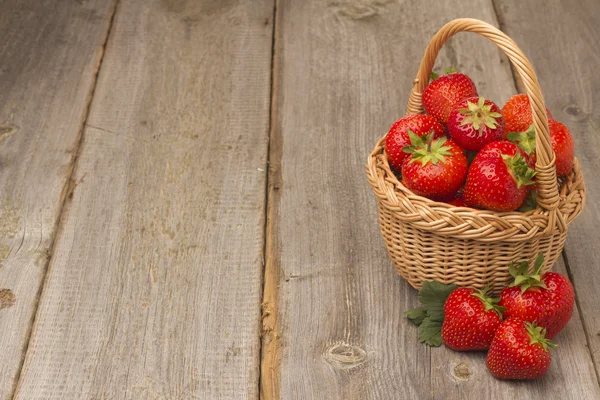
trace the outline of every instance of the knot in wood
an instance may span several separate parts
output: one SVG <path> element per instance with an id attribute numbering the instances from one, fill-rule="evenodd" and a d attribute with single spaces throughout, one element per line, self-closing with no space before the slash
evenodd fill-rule
<path id="1" fill-rule="evenodd" d="M 472 365 L 468 362 L 459 362 L 461 363 L 455 364 L 451 372 L 452 376 L 457 380 L 466 381 L 470 380 L 473 374 Z"/>
<path id="2" fill-rule="evenodd" d="M 345 369 L 345 370 L 354 368 L 365 362 L 366 358 L 366 351 L 360 347 L 355 345 L 351 345 L 343 342 L 337 342 L 327 348 L 324 355 L 325 359 L 333 366 L 339 369 Z"/>

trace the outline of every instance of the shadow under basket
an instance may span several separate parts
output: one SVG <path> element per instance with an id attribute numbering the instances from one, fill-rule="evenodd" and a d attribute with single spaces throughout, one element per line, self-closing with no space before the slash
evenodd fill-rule
<path id="1" fill-rule="evenodd" d="M 378 141 L 367 162 L 367 176 L 378 202 L 379 225 L 390 257 L 397 271 L 415 288 L 420 288 L 423 282 L 429 280 L 483 289 L 488 283 L 496 293 L 512 281 L 508 268 L 512 262 L 528 261 L 532 265 L 540 251 L 544 254 L 543 272 L 550 270 L 564 247 L 569 223 L 579 215 L 585 206 L 585 186 L 579 162 L 576 158 L 570 175 L 556 179 L 555 158 L 550 142 L 547 117 L 539 83 L 530 63 L 512 39 L 491 25 L 475 19 L 457 19 L 446 24 L 432 39 L 427 48 L 410 96 L 407 114 L 422 113 L 421 94 L 428 82 L 437 54 L 448 38 L 461 31 L 475 32 L 489 39 L 504 51 L 521 77 L 530 100 L 536 134 L 536 165 L 537 209 L 526 212 L 499 212 L 454 206 L 446 203 L 436 202 L 414 194 L 399 181 L 390 168 L 384 149 L 385 136 Z"/>

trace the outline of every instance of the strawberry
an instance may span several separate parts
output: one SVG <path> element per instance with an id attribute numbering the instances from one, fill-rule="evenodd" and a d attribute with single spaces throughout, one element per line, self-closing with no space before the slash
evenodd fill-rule
<path id="1" fill-rule="evenodd" d="M 556 172 L 558 176 L 563 176 L 567 175 L 572 171 L 574 160 L 574 141 L 571 133 L 565 125 L 555 120 L 548 120 L 550 137 L 552 148 L 556 156 Z M 530 155 L 534 163 L 536 159 L 535 150 L 535 130 L 532 124 L 525 132 L 511 132 L 506 136 L 510 141 L 519 145 L 526 153 Z"/>
<path id="2" fill-rule="evenodd" d="M 435 138 L 444 136 L 444 129 L 440 123 L 434 118 L 428 115 L 418 115 L 408 115 L 400 119 L 393 124 L 386 136 L 385 149 L 390 165 L 400 172 L 402 167 L 402 163 L 409 154 L 402 151 L 403 148 L 410 145 L 410 140 L 408 132 L 411 131 L 421 137 L 433 131 Z"/>
<path id="3" fill-rule="evenodd" d="M 453 205 L 457 207 L 469 207 L 467 203 L 465 201 L 462 193 L 457 193 L 454 198 L 446 202 L 449 204 Z"/>
<path id="4" fill-rule="evenodd" d="M 426 141 L 409 131 L 411 145 L 403 149 L 412 156 L 405 160 L 402 166 L 402 181 L 404 185 L 418 195 L 427 197 L 436 200 L 443 200 L 455 195 L 463 184 L 467 173 L 467 160 L 461 148 L 453 142 L 444 137 L 433 139 L 433 134 L 429 134 Z"/>
<path id="5" fill-rule="evenodd" d="M 503 322 L 498 329 L 492 341 L 486 360 L 487 367 L 494 376 L 501 379 L 507 379 L 524 380 L 540 378 L 548 371 L 551 361 L 550 348 L 557 347 L 545 337 L 545 329 L 532 323 L 513 318 Z"/>
<path id="6" fill-rule="evenodd" d="M 453 72 L 436 78 L 426 87 L 422 94 L 422 99 L 423 105 L 428 114 L 434 117 L 442 123 L 446 124 L 449 116 L 455 104 L 465 98 L 479 96 L 474 83 L 467 75 L 457 72 Z"/>
<path id="7" fill-rule="evenodd" d="M 490 100 L 486 100 L 482 97 L 472 97 L 461 100 L 455 105 L 450 114 L 448 120 L 448 130 L 451 138 L 461 147 L 466 150 L 474 152 L 480 151 L 486 145 L 494 141 L 498 141 L 504 139 L 504 120 L 497 105 Z"/>
<path id="8" fill-rule="evenodd" d="M 532 113 L 529 98 L 527 94 L 517 94 L 509 99 L 502 109 L 501 112 L 504 118 L 506 132 L 521 132 L 526 131 L 533 122 Z M 548 119 L 553 119 L 552 115 L 548 109 L 546 108 Z"/>
<path id="9" fill-rule="evenodd" d="M 464 190 L 465 201 L 472 207 L 501 211 L 511 211 L 519 208 L 527 197 L 529 192 L 528 186 L 533 184 L 532 178 L 535 174 L 532 161 L 517 145 L 504 141 L 499 141 L 488 144 L 477 154 L 469 169 Z"/>
<path id="10" fill-rule="evenodd" d="M 552 148 L 556 156 L 556 172 L 558 176 L 564 176 L 569 174 L 573 170 L 574 156 L 574 141 L 571 133 L 565 125 L 552 119 L 549 123 L 549 129 Z"/>
<path id="11" fill-rule="evenodd" d="M 500 298 L 492 298 L 487 296 L 488 287 L 480 291 L 470 288 L 460 288 L 453 291 L 447 299 L 444 306 L 444 319 L 442 327 L 442 339 L 445 345 L 455 350 L 484 350 L 488 349 L 496 332 L 502 321 L 502 308 L 497 304 Z"/>
<path id="12" fill-rule="evenodd" d="M 551 339 L 566 326 L 572 315 L 575 299 L 573 286 L 566 277 L 558 273 L 550 272 L 540 275 L 539 272 L 544 260 L 542 252 L 540 253 L 534 265 L 534 270 L 532 274 L 528 273 L 529 266 L 527 262 L 522 262 L 518 266 L 512 265 L 509 272 L 515 279 L 511 286 L 504 289 L 501 293 L 500 305 L 506 308 L 505 318 L 517 318 L 527 321 L 534 322 L 547 329 L 547 337 Z"/>

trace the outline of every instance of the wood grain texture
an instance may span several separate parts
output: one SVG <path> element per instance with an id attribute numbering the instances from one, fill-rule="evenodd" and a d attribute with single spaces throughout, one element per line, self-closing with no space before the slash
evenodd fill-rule
<path id="1" fill-rule="evenodd" d="M 597 233 L 600 222 L 600 207 L 596 201 L 600 195 L 600 137 L 598 133 L 600 126 L 600 79 L 596 69 L 600 62 L 600 14 L 597 1 L 587 0 L 577 2 L 577 7 L 565 0 L 519 2 L 512 0 L 502 0 L 497 7 L 504 29 L 519 43 L 534 65 L 543 89 L 546 104 L 556 119 L 566 124 L 574 136 L 576 154 L 581 162 L 587 188 L 587 201 L 585 210 L 577 220 L 571 225 L 565 249 L 571 275 L 575 285 L 578 302 L 581 311 L 597 373 L 600 369 L 600 304 L 597 299 L 600 286 L 600 238 Z"/>
<path id="2" fill-rule="evenodd" d="M 497 381 L 486 371 L 482 354 L 460 355 L 443 348 L 429 350 L 418 342 L 415 329 L 401 314 L 416 304 L 416 292 L 397 276 L 388 259 L 378 230 L 375 202 L 364 177 L 364 162 L 374 143 L 402 113 L 428 38 L 449 19 L 457 17 L 474 17 L 496 23 L 491 2 L 475 1 L 448 4 L 430 1 L 420 3 L 384 1 L 295 2 L 282 0 L 278 5 L 278 21 L 276 35 L 275 104 L 275 126 L 271 159 L 279 159 L 280 189 L 273 192 L 277 222 L 271 233 L 279 250 L 272 253 L 279 270 L 278 314 L 279 340 L 281 344 L 280 399 L 365 399 L 420 398 L 459 399 L 474 393 L 485 393 L 484 398 L 514 398 L 516 392 L 530 398 L 547 398 L 554 393 L 567 394 L 565 398 L 592 398 L 596 389 L 581 323 L 577 314 L 564 336 L 567 350 L 555 357 L 551 378 L 532 385 Z M 502 105 L 516 91 L 507 60 L 487 40 L 468 34 L 462 34 L 451 40 L 441 53 L 437 66 L 456 65 L 474 78 L 482 95 Z"/>
<path id="3" fill-rule="evenodd" d="M 7 399 L 11 397 L 22 362 L 55 234 L 81 132 L 114 6 L 114 1 L 93 0 L 82 2 L 71 1 L 67 2 L 28 0 L 7 0 L 0 2 L 0 298 L 0 399 Z"/>
<path id="4" fill-rule="evenodd" d="M 267 148 L 273 3 L 263 2 L 168 0 L 124 0 L 119 3 L 96 90 L 74 179 L 77 185 L 66 207 L 16 395 L 18 399 L 244 399 L 258 397 L 260 308 Z"/>

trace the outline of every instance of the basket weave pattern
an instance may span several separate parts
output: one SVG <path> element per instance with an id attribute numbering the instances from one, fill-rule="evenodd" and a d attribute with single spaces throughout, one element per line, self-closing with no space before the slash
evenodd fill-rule
<path id="1" fill-rule="evenodd" d="M 527 212 L 499 212 L 461 207 L 434 201 L 414 194 L 399 181 L 391 170 L 384 150 L 385 136 L 378 141 L 367 162 L 367 176 L 378 202 L 379 224 L 389 255 L 398 272 L 415 288 L 420 288 L 423 281 L 429 280 L 479 288 L 490 283 L 494 291 L 498 291 L 510 281 L 509 266 L 511 262 L 527 261 L 532 264 L 540 251 L 544 253 L 545 261 L 542 272 L 549 270 L 559 256 L 564 246 L 569 223 L 581 213 L 585 204 L 585 186 L 579 162 L 576 158 L 570 175 L 557 180 L 555 166 L 555 156 L 552 150 L 544 101 L 537 78 L 529 61 L 513 40 L 491 25 L 475 19 L 457 19 L 443 26 L 429 43 L 419 69 L 408 103 L 407 114 L 423 113 L 421 94 L 428 82 L 437 54 L 445 42 L 456 33 L 464 31 L 477 33 L 487 38 L 503 50 L 514 65 L 522 80 L 530 99 L 536 133 L 536 176 L 538 209 Z"/>

